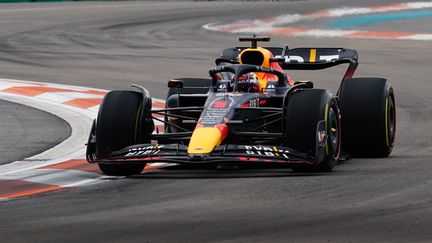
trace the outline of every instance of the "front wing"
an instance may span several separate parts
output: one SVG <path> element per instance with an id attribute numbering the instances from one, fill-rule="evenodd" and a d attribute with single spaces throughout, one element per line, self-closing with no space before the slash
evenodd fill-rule
<path id="1" fill-rule="evenodd" d="M 230 164 L 261 163 L 276 163 L 289 165 L 292 164 L 316 164 L 315 158 L 308 154 L 296 151 L 286 147 L 280 146 L 258 145 L 222 145 L 216 148 L 210 154 L 195 154 L 191 155 L 187 153 L 187 146 L 180 144 L 158 144 L 154 145 L 150 144 L 140 144 L 127 147 L 123 149 L 112 152 L 108 158 L 104 159 L 97 159 L 90 162 L 111 164 L 120 163 L 134 164 L 163 162 L 181 164 L 219 164 L 217 163 Z"/>

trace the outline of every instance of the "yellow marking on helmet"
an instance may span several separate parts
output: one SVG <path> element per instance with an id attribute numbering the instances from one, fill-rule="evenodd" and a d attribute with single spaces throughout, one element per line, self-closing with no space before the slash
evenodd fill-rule
<path id="1" fill-rule="evenodd" d="M 310 57 L 309 62 L 315 62 L 316 60 L 316 49 L 311 49 L 310 52 Z"/>

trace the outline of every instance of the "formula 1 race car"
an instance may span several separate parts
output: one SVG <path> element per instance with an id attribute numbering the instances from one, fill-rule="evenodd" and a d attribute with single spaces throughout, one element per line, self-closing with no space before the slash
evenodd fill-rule
<path id="1" fill-rule="evenodd" d="M 210 79 L 187 78 L 170 80 L 168 94 L 164 109 L 153 109 L 150 94 L 144 87 L 135 85 L 138 91 L 119 90 L 110 92 L 105 96 L 91 130 L 87 146 L 87 161 L 98 164 L 102 172 L 108 175 L 129 175 L 141 173 L 146 163 L 166 162 L 178 164 L 220 166 L 255 164 L 264 166 L 269 165 L 286 166 L 301 172 L 327 172 L 332 170 L 339 160 L 346 159 L 347 155 L 361 157 L 387 157 L 391 152 L 395 141 L 396 121 L 395 96 L 390 83 L 384 78 L 352 78 L 358 64 L 357 51 L 343 48 L 318 48 L 258 47 L 257 42 L 270 41 L 270 37 L 240 37 L 240 41 L 252 42 L 250 47 L 238 47 L 225 49 L 216 61 L 216 67 L 209 71 Z M 284 70 L 319 70 L 347 63 L 348 67 L 336 96 L 324 89 L 316 89 L 311 81 L 293 81 Z M 163 130 L 155 129 L 155 119 L 164 124 Z"/>

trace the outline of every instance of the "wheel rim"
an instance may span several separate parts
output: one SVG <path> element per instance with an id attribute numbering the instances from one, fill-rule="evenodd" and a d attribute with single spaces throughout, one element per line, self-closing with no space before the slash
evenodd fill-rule
<path id="1" fill-rule="evenodd" d="M 395 136 L 396 126 L 396 118 L 395 105 L 393 92 L 391 92 L 388 99 L 387 115 L 388 121 L 388 136 L 389 146 L 393 145 Z"/>
<path id="2" fill-rule="evenodd" d="M 340 140 L 341 136 L 340 131 L 340 125 L 339 114 L 337 106 L 333 103 L 329 110 L 329 118 L 328 139 L 331 156 L 335 157 L 334 158 L 334 159 L 338 159 L 340 151 Z"/>

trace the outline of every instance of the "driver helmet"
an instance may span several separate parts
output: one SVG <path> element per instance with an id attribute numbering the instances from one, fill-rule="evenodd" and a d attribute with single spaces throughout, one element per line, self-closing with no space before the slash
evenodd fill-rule
<path id="1" fill-rule="evenodd" d="M 253 72 L 245 74 L 239 77 L 237 84 L 238 89 L 239 91 L 248 92 L 258 92 L 259 90 L 259 80 L 257 74 L 256 74 Z"/>

